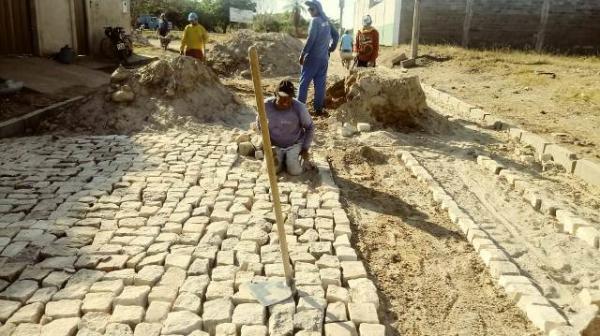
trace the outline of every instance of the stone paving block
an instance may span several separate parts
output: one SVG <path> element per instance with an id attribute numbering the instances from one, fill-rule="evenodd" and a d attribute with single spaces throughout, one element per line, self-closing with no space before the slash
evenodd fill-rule
<path id="1" fill-rule="evenodd" d="M 47 303 L 45 307 L 45 315 L 52 319 L 56 319 L 76 317 L 80 317 L 80 308 L 82 304 L 82 300 L 62 300 L 58 301 L 52 301 Z"/>
<path id="2" fill-rule="evenodd" d="M 134 336 L 160 336 L 162 327 L 163 326 L 159 323 L 148 323 L 144 322 L 136 325 L 134 331 Z"/>
<path id="3" fill-rule="evenodd" d="M 243 325 L 264 325 L 266 318 L 266 311 L 265 307 L 260 304 L 256 303 L 243 303 L 236 306 L 233 313 L 231 322 L 235 324 L 240 330 Z"/>
<path id="4" fill-rule="evenodd" d="M 234 307 L 230 299 L 225 299 L 221 298 L 214 300 L 206 301 L 203 306 L 203 310 L 202 319 L 204 323 L 204 330 L 208 330 L 211 335 L 215 333 L 216 326 L 223 323 L 231 323 L 232 316 Z"/>
<path id="5" fill-rule="evenodd" d="M 148 295 L 150 291 L 150 286 L 126 286 L 123 290 L 120 295 L 113 299 L 113 305 L 133 305 L 138 306 L 145 307 L 147 303 Z"/>
<path id="6" fill-rule="evenodd" d="M 133 336 L 133 332 L 130 326 L 126 324 L 113 323 L 109 323 L 106 328 L 106 332 L 105 332 L 104 336 Z"/>
<path id="7" fill-rule="evenodd" d="M 294 311 L 276 310 L 271 313 L 269 318 L 268 333 L 271 336 L 288 336 L 293 334 L 294 328 L 294 321 L 293 323 Z"/>
<path id="8" fill-rule="evenodd" d="M 119 270 L 108 272 L 103 278 L 103 280 L 122 280 L 124 285 L 126 286 L 133 285 L 135 276 L 135 271 L 132 269 L 122 269 L 124 270 Z"/>
<path id="9" fill-rule="evenodd" d="M 503 275 L 520 275 L 520 271 L 517 266 L 513 263 L 509 261 L 491 261 L 489 265 L 489 270 L 491 275 L 496 279 Z"/>
<path id="10" fill-rule="evenodd" d="M 158 285 L 170 286 L 179 288 L 184 282 L 187 276 L 186 270 L 181 269 L 176 267 L 168 268 L 159 281 Z"/>
<path id="11" fill-rule="evenodd" d="M 235 324 L 231 323 L 222 323 L 224 324 L 219 324 L 215 329 L 215 335 L 224 336 L 237 336 L 237 327 Z"/>
<path id="12" fill-rule="evenodd" d="M 324 254 L 317 260 L 315 264 L 318 268 L 322 269 L 323 268 L 340 268 L 340 263 L 339 259 L 335 256 L 334 255 Z"/>
<path id="13" fill-rule="evenodd" d="M 38 324 L 28 323 L 24 323 L 17 325 L 10 323 L 0 327 L 0 335 L 5 336 L 31 336 L 35 335 L 37 336 L 41 334 L 42 326 Z"/>
<path id="14" fill-rule="evenodd" d="M 166 256 L 165 263 L 165 268 L 173 267 L 177 267 L 182 269 L 187 270 L 190 264 L 192 259 L 192 255 L 184 255 L 170 254 Z"/>
<path id="15" fill-rule="evenodd" d="M 97 312 L 110 313 L 111 311 L 113 299 L 114 297 L 112 293 L 102 292 L 95 293 L 88 293 L 85 297 L 82 304 L 81 309 L 84 314 L 90 312 Z"/>
<path id="16" fill-rule="evenodd" d="M 577 161 L 574 170 L 574 175 L 582 179 L 588 183 L 593 185 L 600 186 L 600 164 L 598 161 L 594 161 L 590 159 L 581 159 Z"/>
<path id="17" fill-rule="evenodd" d="M 32 280 L 22 280 L 13 283 L 0 293 L 0 299 L 10 300 L 14 301 L 18 301 L 24 303 L 33 295 L 38 288 L 37 282 Z"/>
<path id="18" fill-rule="evenodd" d="M 346 305 L 344 302 L 338 302 L 333 302 L 328 304 L 326 309 L 325 318 L 325 323 L 336 322 L 343 322 L 348 320 L 347 316 Z"/>
<path id="19" fill-rule="evenodd" d="M 309 296 L 299 297 L 298 303 L 295 311 L 299 311 L 311 309 L 317 309 L 323 311 L 324 311 L 327 305 L 327 301 L 324 298 L 318 297 Z"/>
<path id="20" fill-rule="evenodd" d="M 10 319 L 8 319 L 7 323 L 13 323 L 17 324 L 24 323 L 38 323 L 41 317 L 44 312 L 44 304 L 40 302 L 29 304 L 22 307 L 12 315 Z"/>
<path id="21" fill-rule="evenodd" d="M 294 330 L 302 330 L 315 331 L 321 334 L 323 329 L 324 313 L 323 311 L 316 309 L 311 309 L 307 310 L 300 311 L 294 314 Z"/>
<path id="22" fill-rule="evenodd" d="M 346 322 L 341 322 L 329 323 L 325 324 L 325 336 L 358 336 L 358 334 L 355 325 L 351 320 Z"/>
<path id="23" fill-rule="evenodd" d="M 587 243 L 590 246 L 594 248 L 598 248 L 599 247 L 600 237 L 600 230 L 599 232 L 596 228 L 589 226 L 582 226 L 576 230 L 575 236 L 580 239 Z"/>
<path id="24" fill-rule="evenodd" d="M 359 326 L 359 334 L 362 336 L 384 336 L 386 335 L 385 330 L 385 326 L 380 324 L 374 324 L 364 323 Z"/>
<path id="25" fill-rule="evenodd" d="M 346 303 L 349 302 L 350 296 L 348 289 L 341 287 L 338 285 L 330 285 L 327 287 L 326 298 L 327 302 L 331 303 L 332 302 L 342 302 Z"/>
<path id="26" fill-rule="evenodd" d="M 234 293 L 233 281 L 211 281 L 208 285 L 206 292 L 206 300 L 213 300 L 221 298 L 230 298 Z"/>
<path id="27" fill-rule="evenodd" d="M 367 273 L 362 262 L 360 261 L 342 261 L 341 263 L 343 279 L 344 283 L 346 283 L 350 280 L 361 278 L 367 278 Z"/>
<path id="28" fill-rule="evenodd" d="M 106 313 L 101 313 L 94 312 L 90 313 L 85 313 L 79 322 L 78 327 L 80 330 L 85 329 L 102 334 L 104 333 L 109 322 L 111 315 Z"/>
<path id="29" fill-rule="evenodd" d="M 527 316 L 535 326 L 542 330 L 545 333 L 549 333 L 552 329 L 563 326 L 567 326 L 567 322 L 562 315 L 559 314 L 554 307 L 545 306 L 539 305 L 531 304 L 526 307 L 526 312 Z"/>
<path id="30" fill-rule="evenodd" d="M 148 295 L 148 302 L 151 303 L 155 301 L 160 301 L 172 303 L 174 302 L 177 296 L 178 292 L 178 288 L 169 286 L 162 286 L 153 286 Z"/>
<path id="31" fill-rule="evenodd" d="M 207 288 L 210 281 L 209 277 L 206 275 L 200 275 L 198 276 L 188 276 L 184 283 L 180 288 L 180 292 L 188 292 L 196 295 L 201 298 L 204 297 Z"/>
<path id="32" fill-rule="evenodd" d="M 233 265 L 235 264 L 235 251 L 230 250 L 228 251 L 220 251 L 217 253 L 216 264 L 220 266 Z"/>
<path id="33" fill-rule="evenodd" d="M 294 275 L 296 285 L 321 285 L 321 281 L 319 273 L 311 272 L 302 272 L 296 271 Z"/>
<path id="34" fill-rule="evenodd" d="M 379 319 L 377 313 L 377 309 L 375 305 L 371 303 L 349 303 L 347 304 L 350 319 L 357 325 L 364 323 L 379 324 Z"/>
<path id="35" fill-rule="evenodd" d="M 134 285 L 139 286 L 143 285 L 154 286 L 158 282 L 164 273 L 164 267 L 157 265 L 148 265 L 141 268 L 134 278 Z"/>
<path id="36" fill-rule="evenodd" d="M 245 325 L 241 327 L 241 331 L 240 336 L 267 336 L 268 330 L 266 326 L 250 325 Z"/>
<path id="37" fill-rule="evenodd" d="M 57 288 L 53 287 L 48 287 L 44 288 L 40 288 L 28 299 L 27 304 L 38 302 L 40 302 L 44 304 L 50 301 L 52 297 L 58 290 Z"/>
<path id="38" fill-rule="evenodd" d="M 70 336 L 74 335 L 77 330 L 79 321 L 80 319 L 76 317 L 69 318 L 63 318 L 57 319 L 43 326 L 41 332 L 40 336 Z"/>
<path id="39" fill-rule="evenodd" d="M 114 308 L 113 313 L 110 319 L 110 323 L 116 323 L 127 324 L 132 327 L 142 322 L 144 317 L 145 312 L 143 307 L 137 306 L 130 306 L 116 305 Z"/>
<path id="40" fill-rule="evenodd" d="M 155 302 L 150 303 L 146 312 L 144 320 L 145 322 L 154 323 L 158 323 L 164 321 L 167 317 L 167 316 L 170 311 L 171 307 L 171 303 L 167 302 L 157 301 L 153 301 Z"/>
<path id="41" fill-rule="evenodd" d="M 172 310 L 175 311 L 183 311 L 183 310 L 192 312 L 197 314 L 200 313 L 201 303 L 201 299 L 194 294 L 187 292 L 183 292 L 178 295 L 173 304 Z"/>

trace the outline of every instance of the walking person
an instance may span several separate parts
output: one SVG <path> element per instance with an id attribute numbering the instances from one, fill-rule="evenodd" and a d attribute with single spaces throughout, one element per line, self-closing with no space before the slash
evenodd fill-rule
<path id="1" fill-rule="evenodd" d="M 309 12 L 312 17 L 309 27 L 309 35 L 300 57 L 299 62 L 302 67 L 299 88 L 298 100 L 306 104 L 309 85 L 313 81 L 315 90 L 314 105 L 315 115 L 324 115 L 323 111 L 325 99 L 325 93 L 329 56 L 331 52 L 335 51 L 339 37 L 339 34 L 330 22 L 324 12 L 321 3 L 315 0 L 310 0 L 305 2 Z"/>
<path id="2" fill-rule="evenodd" d="M 353 59 L 353 38 L 350 32 L 350 30 L 346 30 L 344 34 L 342 35 L 340 45 L 340 56 L 343 66 L 348 70 Z"/>
<path id="3" fill-rule="evenodd" d="M 192 11 L 188 16 L 188 20 L 190 23 L 185 27 L 181 43 L 180 52 L 183 55 L 190 56 L 203 61 L 206 54 L 206 45 L 208 41 L 208 34 L 205 28 L 198 23 L 198 15 Z"/>
<path id="4" fill-rule="evenodd" d="M 357 67 L 375 67 L 377 58 L 379 53 L 379 33 L 372 25 L 372 20 L 369 14 L 363 18 L 363 28 L 357 33 L 356 37 L 355 50 L 357 53 Z"/>
<path id="5" fill-rule="evenodd" d="M 167 14 L 163 13 L 160 15 L 159 24 L 157 30 L 157 32 L 159 39 L 161 43 L 161 47 L 166 51 L 170 42 L 171 38 L 169 34 L 170 33 L 170 29 L 168 20 L 166 19 L 166 15 Z"/>
<path id="6" fill-rule="evenodd" d="M 265 107 L 271 141 L 277 161 L 277 173 L 284 170 L 291 175 L 300 175 L 304 170 L 302 163 L 309 166 L 309 151 L 314 134 L 314 125 L 311 117 L 305 105 L 299 101 L 295 99 L 295 89 L 293 83 L 288 80 L 283 80 L 279 84 L 274 97 L 265 99 Z M 257 117 L 257 124 L 260 129 L 260 124 Z"/>

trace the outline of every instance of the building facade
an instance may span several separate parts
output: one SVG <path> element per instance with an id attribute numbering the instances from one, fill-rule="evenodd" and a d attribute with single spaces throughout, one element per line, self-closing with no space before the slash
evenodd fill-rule
<path id="1" fill-rule="evenodd" d="M 130 30 L 131 23 L 130 0 L 0 0 L 0 31 L 7 32 L 0 34 L 0 55 L 13 54 L 32 54 L 42 56 L 50 55 L 56 53 L 67 44 L 81 54 L 98 54 L 101 41 L 104 36 L 104 26 L 120 26 Z"/>
<path id="2" fill-rule="evenodd" d="M 424 43 L 443 43 L 458 44 L 469 47 L 511 47 L 525 49 L 566 50 L 583 52 L 600 50 L 600 0 L 421 0 L 420 41 Z M 371 14 L 374 20 L 374 24 L 386 37 L 381 41 L 385 45 L 393 45 L 409 42 L 411 38 L 414 6 L 415 0 L 356 0 L 354 29 L 360 28 L 362 15 Z"/>

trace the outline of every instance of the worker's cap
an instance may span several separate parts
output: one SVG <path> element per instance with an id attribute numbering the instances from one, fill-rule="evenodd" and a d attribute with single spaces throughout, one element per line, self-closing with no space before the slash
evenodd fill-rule
<path id="1" fill-rule="evenodd" d="M 312 0 L 307 0 L 309 1 L 305 1 L 304 5 L 310 8 L 318 8 L 318 4 L 317 6 L 316 1 Z"/>
<path id="2" fill-rule="evenodd" d="M 292 82 L 288 80 L 284 80 L 279 83 L 276 94 L 282 97 L 295 97 L 295 88 Z"/>
<path id="3" fill-rule="evenodd" d="M 363 18 L 363 25 L 366 26 L 370 26 L 372 23 L 372 19 L 370 15 L 365 15 Z"/>
<path id="4" fill-rule="evenodd" d="M 189 13 L 188 17 L 188 21 L 198 21 L 198 15 L 194 12 L 190 12 L 192 13 Z"/>

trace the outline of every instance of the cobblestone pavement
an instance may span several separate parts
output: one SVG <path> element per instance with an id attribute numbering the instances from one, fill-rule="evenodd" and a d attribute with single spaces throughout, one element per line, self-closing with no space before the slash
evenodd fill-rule
<path id="1" fill-rule="evenodd" d="M 294 299 L 266 308 L 257 303 L 248 286 L 251 281 L 283 281 L 283 274 L 266 173 L 239 165 L 235 146 L 229 143 L 230 134 L 207 134 L 202 136 L 178 133 L 127 136 L 39 137 L 0 140 L 0 335 L 92 336 L 97 335 L 242 335 L 246 336 L 271 335 L 384 335 L 385 327 L 379 324 L 377 292 L 350 243 L 350 223 L 339 202 L 339 191 L 321 170 L 326 183 L 315 189 L 301 183 L 283 182 L 280 186 L 287 218 L 286 231 L 297 287 Z"/>

